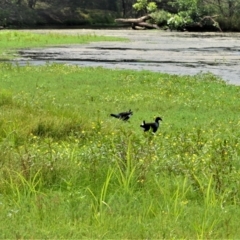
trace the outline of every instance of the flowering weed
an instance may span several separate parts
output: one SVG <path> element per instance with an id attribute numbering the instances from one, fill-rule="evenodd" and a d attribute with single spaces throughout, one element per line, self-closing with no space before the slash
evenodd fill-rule
<path id="1" fill-rule="evenodd" d="M 176 238 L 237 238 L 240 233 L 238 226 L 239 206 L 240 199 L 239 186 L 240 178 L 239 149 L 240 129 L 239 131 L 240 87 L 229 85 L 210 74 L 201 74 L 194 76 L 175 76 L 157 73 L 111 70 L 100 68 L 85 68 L 56 64 L 47 64 L 43 66 L 19 66 L 6 63 L 1 63 L 0 68 L 4 80 L 0 82 L 0 198 L 2 238 L 37 238 L 41 237 L 62 238 Z M 140 127 L 141 122 L 153 120 L 157 116 L 161 116 L 163 120 L 156 134 L 144 133 Z M 113 111 L 119 112 L 131 108 L 134 113 L 129 122 L 123 122 L 108 116 Z"/>

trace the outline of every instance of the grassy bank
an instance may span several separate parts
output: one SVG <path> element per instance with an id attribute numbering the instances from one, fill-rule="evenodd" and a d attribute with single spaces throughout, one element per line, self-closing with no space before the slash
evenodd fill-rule
<path id="1" fill-rule="evenodd" d="M 190 77 L 144 72 L 108 70 L 101 68 L 84 68 L 54 64 L 35 67 L 30 65 L 23 67 L 6 63 L 0 65 L 1 76 L 0 87 L 0 192 L 0 210 L 1 238 L 136 238 L 140 239 L 153 238 L 210 239 L 238 238 L 240 234 L 238 225 L 240 196 L 239 189 L 239 141 L 240 135 L 239 108 L 240 87 L 229 85 L 209 74 Z M 157 134 L 144 133 L 140 127 L 142 120 L 151 121 L 157 116 L 161 116 L 164 120 Z M 110 117 L 110 113 L 131 109 L 135 112 L 130 122 L 126 123 Z"/>
<path id="2" fill-rule="evenodd" d="M 90 42 L 109 41 L 124 41 L 127 39 L 121 38 L 108 36 L 86 35 L 68 35 L 52 33 L 42 34 L 32 33 L 28 32 L 12 31 L 0 31 L 0 59 L 8 59 L 13 57 L 19 49 L 29 47 L 35 47 L 54 46 L 62 44 L 85 44 Z"/>

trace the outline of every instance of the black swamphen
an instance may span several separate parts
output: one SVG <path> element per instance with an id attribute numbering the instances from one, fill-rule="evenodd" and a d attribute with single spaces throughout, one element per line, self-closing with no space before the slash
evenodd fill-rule
<path id="1" fill-rule="evenodd" d="M 159 125 L 159 121 L 162 121 L 162 118 L 161 117 L 157 117 L 155 120 L 155 122 L 150 123 L 146 123 L 144 120 L 143 123 L 139 126 L 143 128 L 144 128 L 144 132 L 151 130 L 149 129 L 151 128 L 154 134 L 158 129 L 160 124 Z"/>
<path id="2" fill-rule="evenodd" d="M 127 112 L 123 112 L 116 114 L 110 114 L 110 116 L 120 119 L 124 121 L 126 121 L 133 115 L 133 111 L 132 113 L 131 109 Z"/>

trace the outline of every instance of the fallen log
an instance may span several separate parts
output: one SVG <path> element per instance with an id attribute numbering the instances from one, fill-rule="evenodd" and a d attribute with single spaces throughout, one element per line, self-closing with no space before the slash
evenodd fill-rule
<path id="1" fill-rule="evenodd" d="M 153 24 L 144 22 L 140 22 L 138 23 L 132 23 L 132 28 L 134 29 L 138 29 L 138 27 L 142 28 L 143 29 L 147 29 L 145 28 L 152 29 L 160 29 L 157 24 Z"/>
<path id="2" fill-rule="evenodd" d="M 187 24 L 178 28 L 177 29 L 177 30 L 182 31 L 201 31 L 210 30 L 214 31 L 218 30 L 218 31 L 222 32 L 222 30 L 219 25 L 217 21 L 213 18 L 217 18 L 217 15 L 213 16 L 204 16 L 200 18 L 198 22 L 194 22 L 190 24 Z M 121 18 L 115 19 L 115 22 L 120 23 L 126 23 L 131 24 L 132 29 L 136 30 L 137 29 L 162 29 L 156 24 L 150 22 L 154 22 L 154 20 L 151 16 L 147 15 L 139 18 L 126 18 L 128 19 Z M 151 21 L 145 22 L 148 20 L 153 20 Z M 174 30 L 172 29 L 170 28 L 170 30 Z"/>
<path id="3" fill-rule="evenodd" d="M 125 19 L 121 18 L 115 19 L 115 22 L 122 23 L 127 23 L 131 24 L 133 30 L 134 29 L 160 29 L 157 24 L 153 24 L 145 21 L 152 19 L 152 17 L 148 15 L 145 16 L 143 16 L 139 18 L 131 18 Z"/>
<path id="4" fill-rule="evenodd" d="M 126 19 L 122 18 L 115 19 L 115 22 L 132 23 L 134 23 L 145 22 L 147 20 L 152 19 L 152 17 L 148 15 L 144 16 L 143 16 L 139 18 L 130 18 Z"/>

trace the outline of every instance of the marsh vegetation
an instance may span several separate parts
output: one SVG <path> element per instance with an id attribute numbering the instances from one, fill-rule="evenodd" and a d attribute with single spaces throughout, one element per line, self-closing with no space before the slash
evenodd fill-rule
<path id="1" fill-rule="evenodd" d="M 53 46 L 67 44 L 82 44 L 91 42 L 110 41 L 126 41 L 126 38 L 108 36 L 104 36 L 92 34 L 78 35 L 77 34 L 69 35 L 58 33 L 36 33 L 17 31 L 8 30 L 0 32 L 0 60 L 4 60 L 9 59 L 16 57 L 17 53 L 20 49 L 33 48 L 48 46 Z"/>
<path id="2" fill-rule="evenodd" d="M 239 184 L 239 156 L 240 152 L 239 143 L 240 133 L 239 108 L 240 87 L 230 85 L 210 74 L 201 74 L 193 76 L 182 76 L 154 73 L 146 71 L 112 70 L 56 64 L 46 64 L 42 66 L 27 65 L 22 67 L 11 63 L 1 63 L 0 100 L 0 207 L 1 238 L 136 238 L 140 239 L 153 238 L 188 238 L 201 239 L 238 238 L 240 234 L 239 225 L 239 205 L 240 201 Z M 160 114 L 163 121 L 155 136 L 150 132 L 144 133 L 140 127 L 142 120 L 151 121 Z M 127 111 L 130 107 L 134 113 L 129 122 L 124 122 L 109 116 L 111 112 Z"/>

